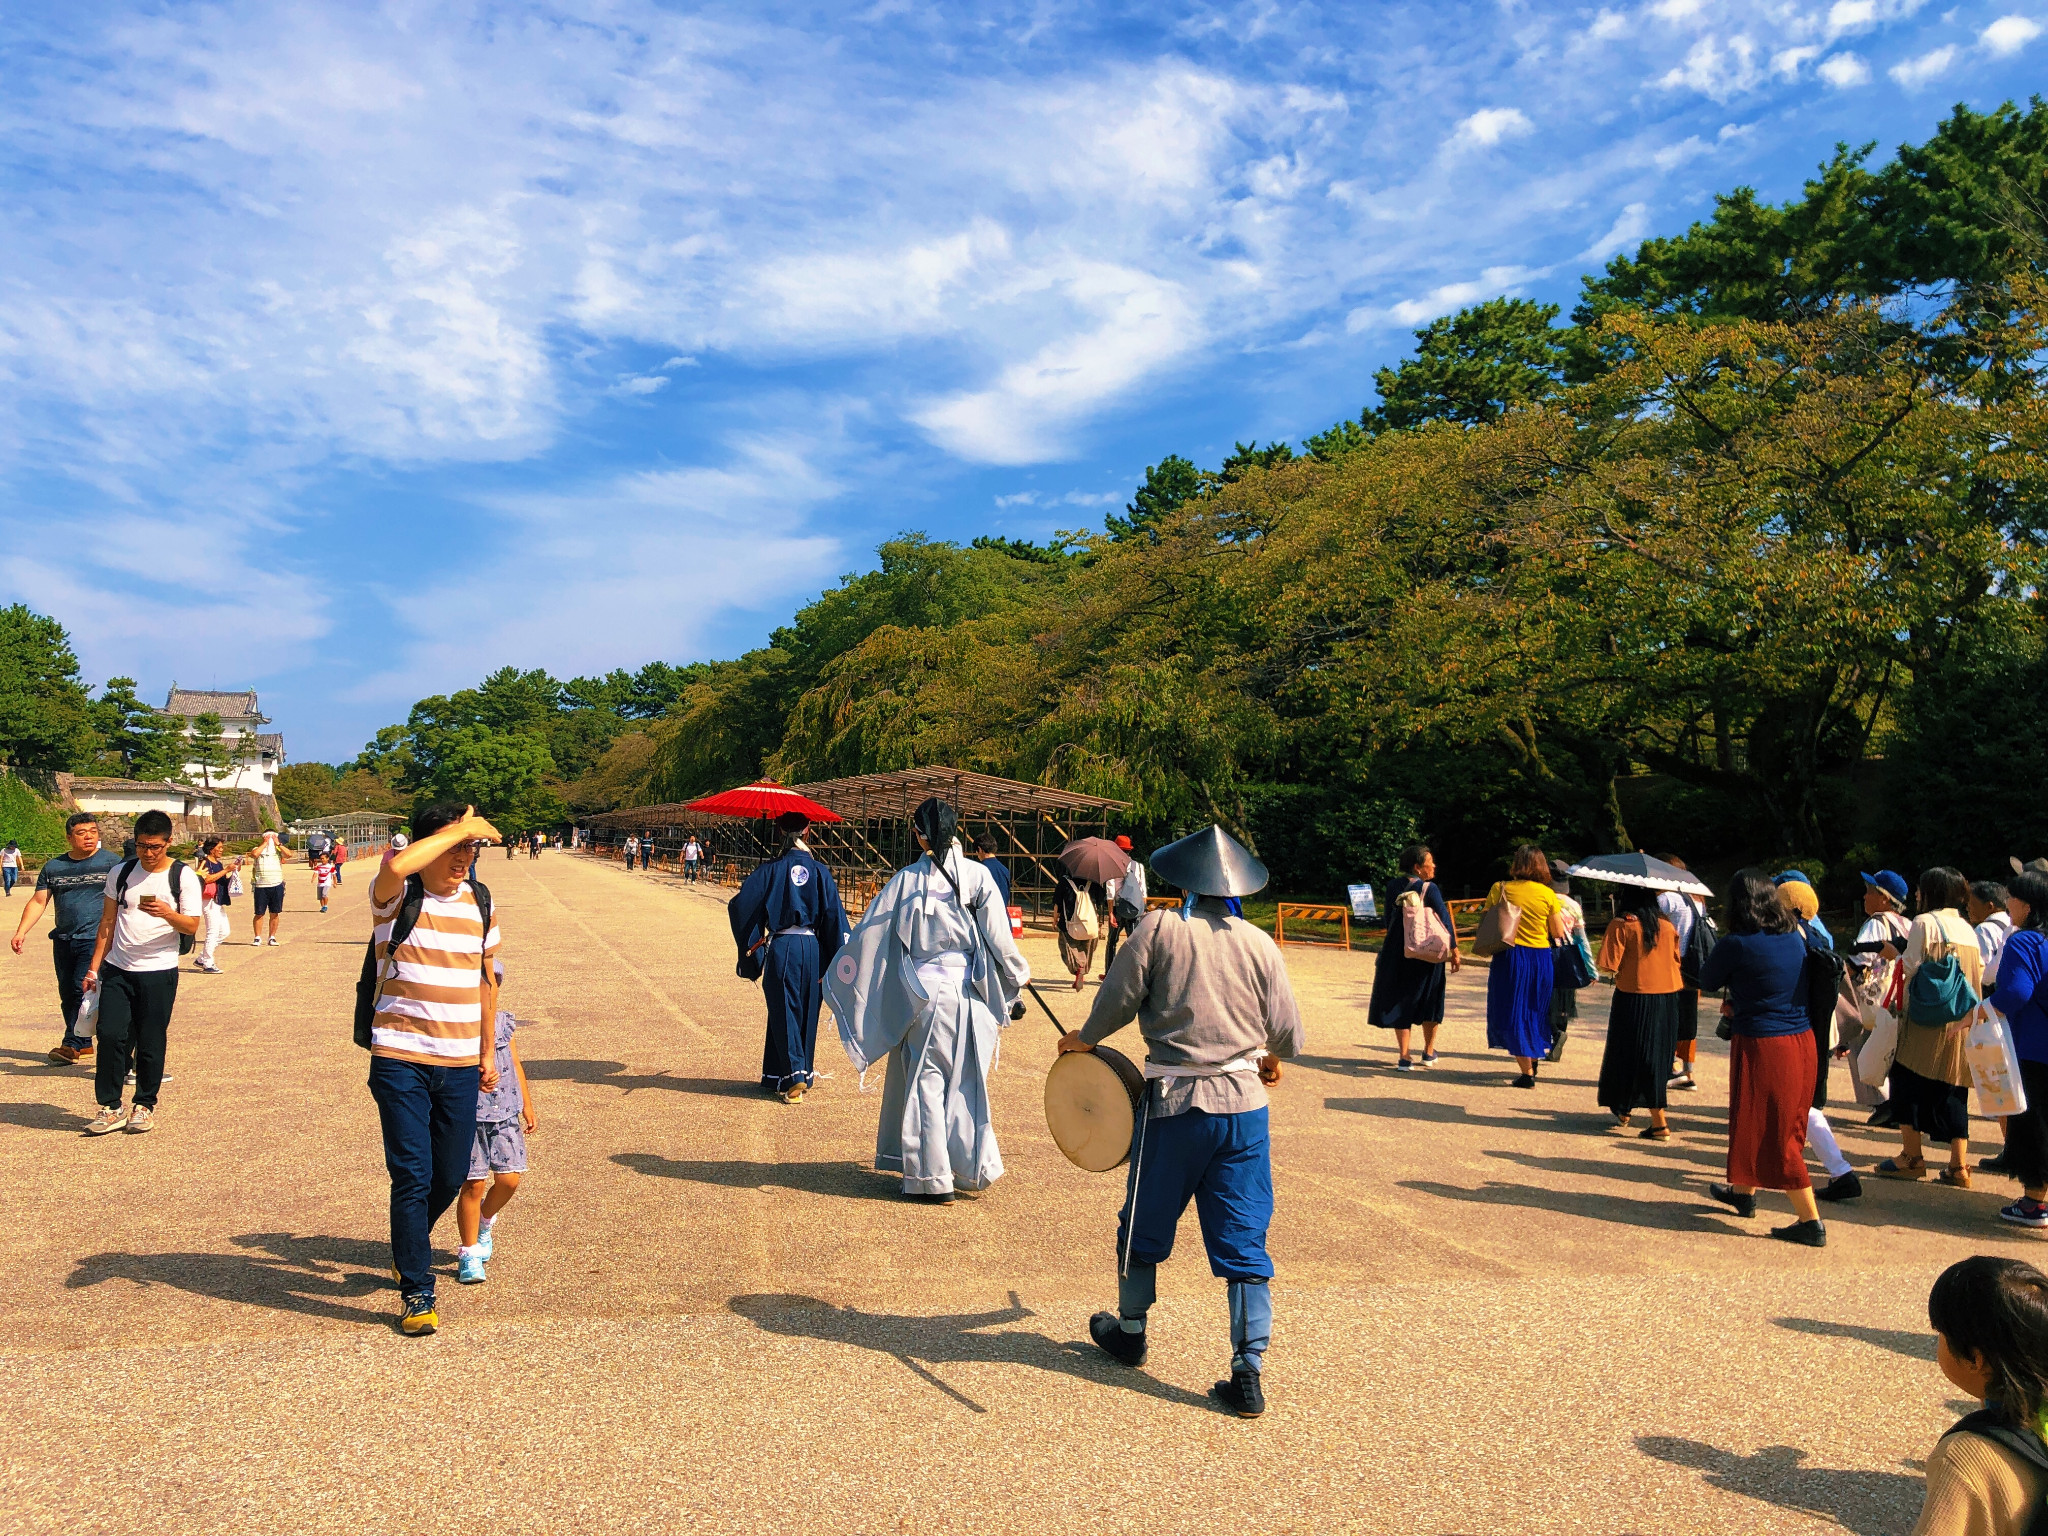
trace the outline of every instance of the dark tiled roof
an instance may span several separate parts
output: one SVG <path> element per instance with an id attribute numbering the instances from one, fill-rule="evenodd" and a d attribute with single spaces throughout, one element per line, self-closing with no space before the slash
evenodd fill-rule
<path id="1" fill-rule="evenodd" d="M 257 693 L 253 691 L 217 691 L 181 689 L 173 687 L 168 693 L 164 713 L 189 717 L 211 712 L 224 717 L 249 717 L 260 713 Z"/>

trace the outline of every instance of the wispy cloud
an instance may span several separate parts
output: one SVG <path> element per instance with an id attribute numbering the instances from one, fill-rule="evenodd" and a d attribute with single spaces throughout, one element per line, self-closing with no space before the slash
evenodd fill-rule
<path id="1" fill-rule="evenodd" d="M 1903 61 L 1887 70 L 1890 77 L 1908 90 L 1917 90 L 1948 72 L 1958 53 L 1956 45 L 1945 45 L 1914 58 Z"/>
<path id="2" fill-rule="evenodd" d="M 1534 125 L 1518 107 L 1495 107 L 1480 110 L 1459 121 L 1453 137 L 1453 143 L 1490 147 L 1512 138 L 1526 137 L 1534 132 Z"/>
<path id="3" fill-rule="evenodd" d="M 1830 55 L 1818 66 L 1817 73 L 1828 85 L 1837 89 L 1848 89 L 1867 84 L 1871 77 L 1870 67 L 1863 58 L 1851 51 Z"/>

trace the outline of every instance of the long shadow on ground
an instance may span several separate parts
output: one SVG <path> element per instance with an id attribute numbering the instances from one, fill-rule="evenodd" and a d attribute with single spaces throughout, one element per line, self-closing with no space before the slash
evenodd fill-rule
<path id="1" fill-rule="evenodd" d="M 82 1133 L 90 1122 L 87 1117 L 50 1104 L 12 1104 L 0 1104 L 0 1124 L 11 1124 L 25 1129 L 77 1133 Z"/>
<path id="2" fill-rule="evenodd" d="M 1910 1527 L 1923 1495 L 1924 1479 L 1903 1473 L 1801 1467 L 1809 1453 L 1789 1446 L 1770 1446 L 1745 1457 L 1698 1441 L 1669 1436 L 1638 1436 L 1637 1449 L 1659 1460 L 1699 1470 L 1710 1485 L 1788 1509 L 1829 1517 L 1859 1536 L 1894 1536 Z"/>
<path id="3" fill-rule="evenodd" d="M 1431 1181 L 1399 1181 L 1398 1187 L 1464 1203 L 1520 1206 L 1648 1229 L 1729 1236 L 1741 1230 L 1716 1216 L 1716 1208 L 1706 1208 L 1703 1195 L 1698 1201 L 1644 1201 L 1598 1191 L 1572 1191 L 1493 1181 L 1473 1190 Z"/>
<path id="4" fill-rule="evenodd" d="M 719 1096 L 768 1098 L 767 1092 L 755 1081 L 677 1077 L 667 1073 L 629 1074 L 626 1063 L 606 1060 L 558 1060 L 526 1061 L 525 1072 L 530 1081 L 564 1081 L 620 1088 L 627 1092 L 646 1089 Z"/>
<path id="5" fill-rule="evenodd" d="M 930 1385 L 976 1413 L 988 1410 L 938 1377 L 929 1367 L 951 1363 L 1020 1365 L 1121 1388 L 1178 1405 L 1216 1408 L 1208 1399 L 1107 1359 L 1090 1342 L 1061 1343 L 1039 1333 L 1015 1331 L 983 1332 L 1035 1316 L 1011 1291 L 1011 1306 L 995 1311 L 934 1317 L 867 1313 L 796 1294 L 753 1294 L 731 1298 L 729 1308 L 768 1333 L 855 1345 L 889 1355 Z"/>
<path id="6" fill-rule="evenodd" d="M 901 1198 L 901 1175 L 881 1173 L 849 1160 L 804 1163 L 674 1159 L 648 1153 L 614 1153 L 610 1161 L 640 1174 L 734 1188 L 785 1188 L 838 1198 L 884 1200 Z"/>
<path id="7" fill-rule="evenodd" d="M 1809 1318 L 1783 1317 L 1772 1320 L 1776 1325 L 1787 1330 L 1817 1336 L 1853 1339 L 1909 1358 L 1931 1362 L 1936 1359 L 1936 1345 L 1933 1333 L 1878 1328 Z"/>
<path id="8" fill-rule="evenodd" d="M 373 1241 L 277 1232 L 246 1234 L 231 1239 L 238 1247 L 259 1251 L 234 1254 L 184 1252 L 147 1254 L 110 1252 L 79 1258 L 66 1288 L 83 1289 L 117 1279 L 144 1286 L 161 1285 L 220 1300 L 347 1322 L 391 1328 L 395 1314 L 388 1309 L 373 1309 L 348 1303 L 390 1291 L 388 1244 Z"/>

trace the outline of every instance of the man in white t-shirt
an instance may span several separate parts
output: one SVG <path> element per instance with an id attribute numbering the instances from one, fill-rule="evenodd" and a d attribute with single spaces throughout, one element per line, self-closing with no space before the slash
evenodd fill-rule
<path id="1" fill-rule="evenodd" d="M 696 883 L 699 876 L 703 848 L 695 837 L 691 834 L 683 848 L 684 878 L 690 883 Z"/>
<path id="2" fill-rule="evenodd" d="M 173 827 L 167 814 L 154 810 L 141 813 L 134 826 L 135 859 L 123 861 L 107 875 L 102 915 L 83 989 L 98 994 L 96 1079 L 97 1115 L 86 1131 L 95 1137 L 123 1128 L 135 1133 L 150 1131 L 165 1064 L 168 1028 L 177 992 L 181 936 L 189 940 L 201 926 L 202 877 L 168 857 Z M 132 1112 L 122 1110 L 123 1088 L 132 1062 L 136 1083 Z"/>

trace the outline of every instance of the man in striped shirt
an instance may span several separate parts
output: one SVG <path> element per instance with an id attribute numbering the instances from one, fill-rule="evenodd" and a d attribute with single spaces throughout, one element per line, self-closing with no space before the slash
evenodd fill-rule
<path id="1" fill-rule="evenodd" d="M 412 840 L 385 857 L 370 887 L 379 982 L 371 1039 L 370 1089 L 378 1107 L 389 1174 L 393 1270 L 404 1300 L 400 1327 L 409 1335 L 431 1334 L 437 1326 L 430 1230 L 458 1193 L 468 1170 L 479 1091 L 496 1088 L 495 1052 L 487 1046 L 496 1012 L 496 989 L 491 967 L 500 943 L 495 914 L 486 929 L 477 889 L 467 875 L 479 849 L 500 839 L 496 829 L 467 806 L 443 803 L 424 807 L 411 818 Z M 418 918 L 393 947 L 393 925 L 416 904 Z"/>

